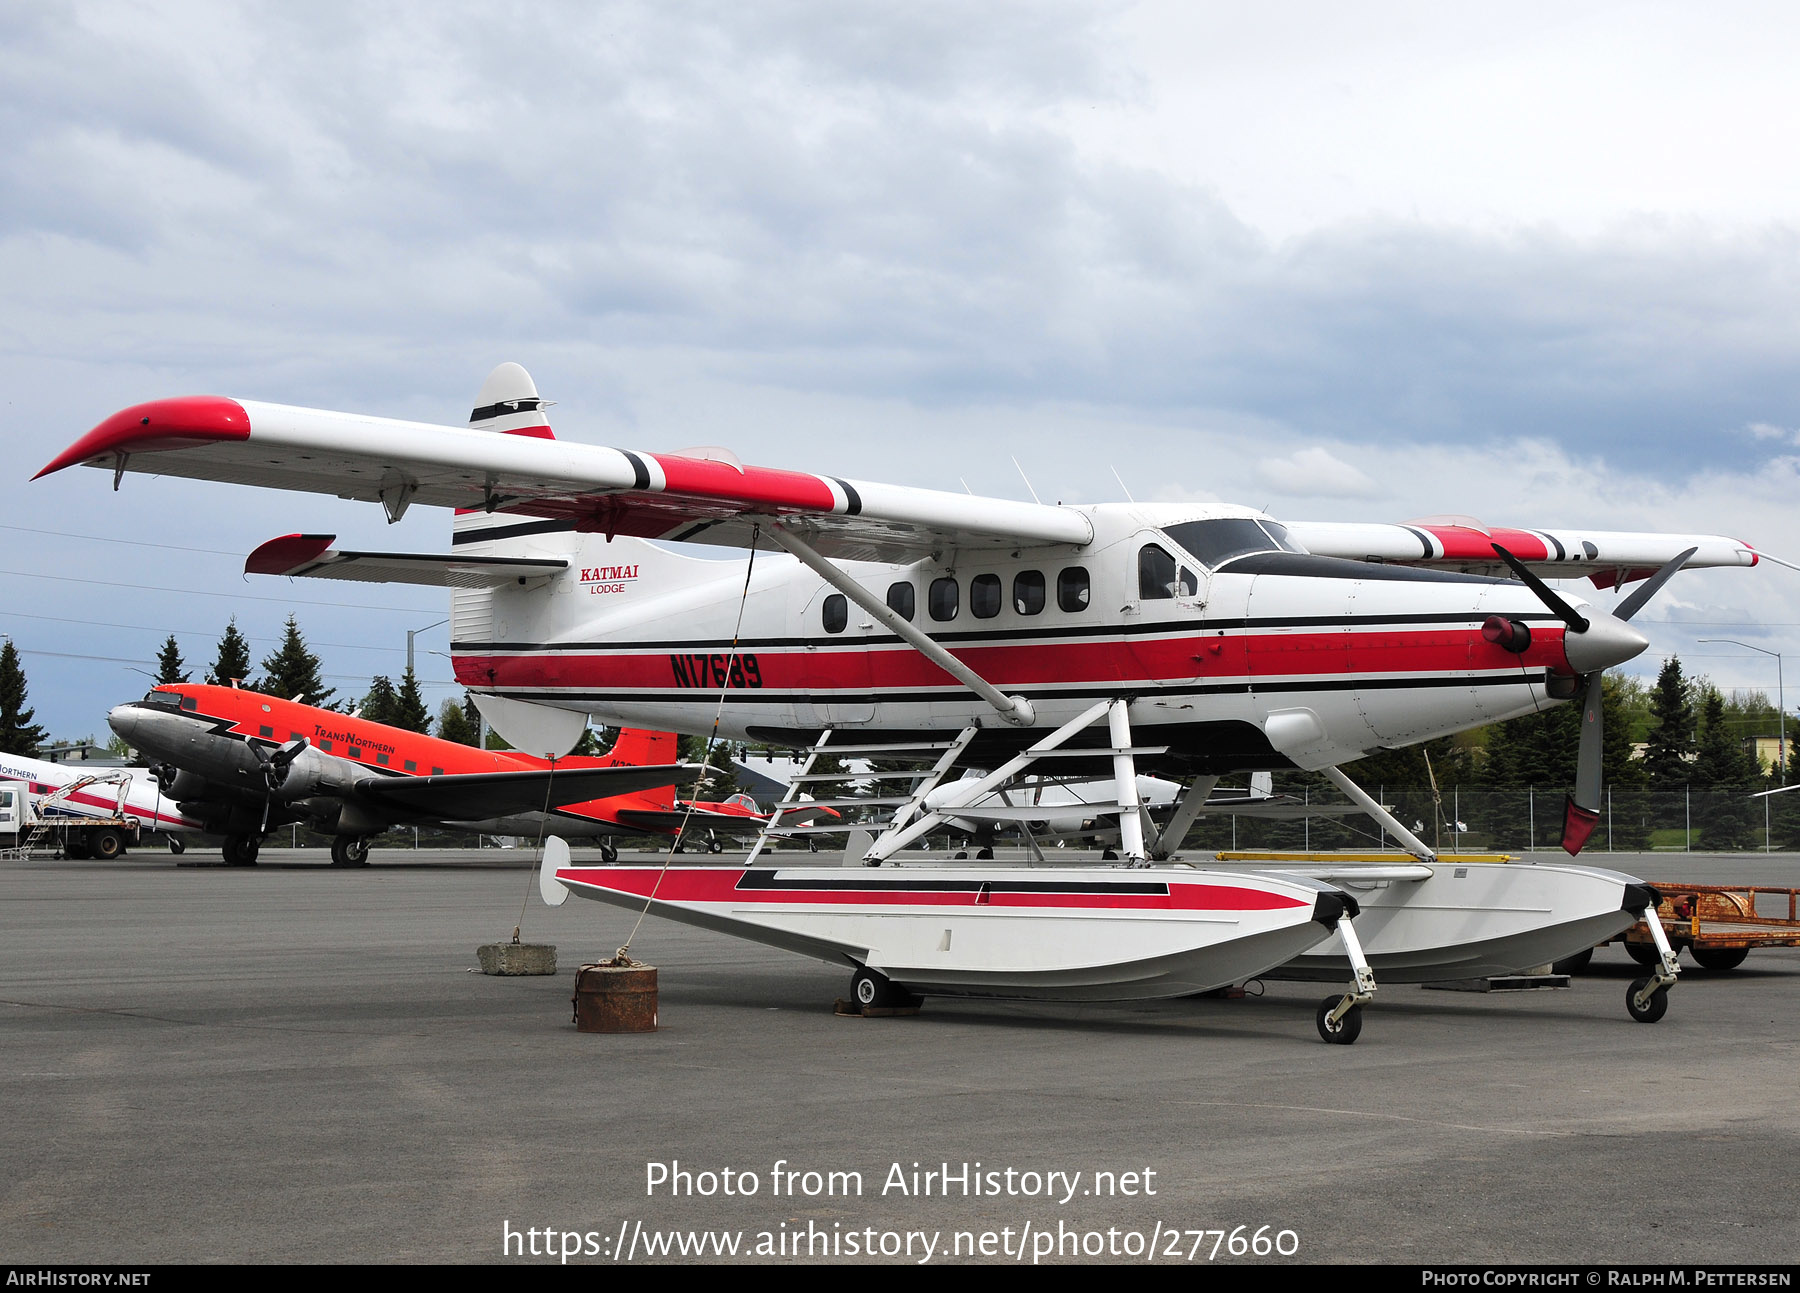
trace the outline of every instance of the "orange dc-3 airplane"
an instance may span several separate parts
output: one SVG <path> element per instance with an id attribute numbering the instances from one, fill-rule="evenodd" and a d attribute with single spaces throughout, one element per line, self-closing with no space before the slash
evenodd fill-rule
<path id="1" fill-rule="evenodd" d="M 333 834 L 332 859 L 340 865 L 365 862 L 371 836 L 398 825 L 443 823 L 496 834 L 537 835 L 548 812 L 552 831 L 569 838 L 599 838 L 603 857 L 616 861 L 615 835 L 676 834 L 684 827 L 707 831 L 708 847 L 718 852 L 715 830 L 759 830 L 766 820 L 748 795 L 714 803 L 676 799 L 675 790 L 698 780 L 701 768 L 677 763 L 677 739 L 672 733 L 624 729 L 607 755 L 547 760 L 512 751 L 485 750 L 247 690 L 199 683 L 158 686 L 142 699 L 115 707 L 107 719 L 115 732 L 155 762 L 154 773 L 164 793 L 210 833 L 225 835 L 224 858 L 232 865 L 252 865 L 266 831 L 295 821 Z"/>

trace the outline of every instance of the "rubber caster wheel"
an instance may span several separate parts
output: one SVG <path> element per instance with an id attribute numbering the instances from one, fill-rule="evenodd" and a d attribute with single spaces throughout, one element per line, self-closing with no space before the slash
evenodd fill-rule
<path id="1" fill-rule="evenodd" d="M 1115 849 L 1107 848 L 1102 851 L 1101 856 L 1101 861 L 1114 861 L 1118 860 L 1118 854 Z"/>
<path id="2" fill-rule="evenodd" d="M 854 973 L 851 986 L 852 998 L 861 1009 L 914 1007 L 921 1003 L 919 999 L 894 983 L 884 975 L 864 967 Z"/>
<path id="3" fill-rule="evenodd" d="M 170 836 L 167 841 L 168 847 L 168 851 L 173 855 L 180 855 L 185 852 L 186 844 L 180 837 L 175 836 Z"/>
<path id="4" fill-rule="evenodd" d="M 955 853 L 953 860 L 967 860 L 969 856 L 966 850 L 962 850 Z"/>
<path id="5" fill-rule="evenodd" d="M 1710 971 L 1729 971 L 1741 965 L 1748 955 L 1748 948 L 1726 948 L 1706 949 L 1690 946 L 1689 951 L 1695 962 L 1700 968 Z"/>
<path id="6" fill-rule="evenodd" d="M 1334 1026 L 1327 1018 L 1342 998 L 1330 996 L 1321 1003 L 1316 1013 L 1316 1025 L 1321 1038 L 1328 1043 L 1344 1045 L 1353 1044 L 1359 1036 L 1362 1024 L 1362 1008 L 1360 1004 L 1352 1006 Z"/>
<path id="7" fill-rule="evenodd" d="M 723 849 L 723 843 L 715 839 L 707 841 L 707 853 L 716 855 L 722 853 Z"/>
<path id="8" fill-rule="evenodd" d="M 1637 1003 L 1638 994 L 1646 988 L 1652 980 L 1648 976 L 1633 981 L 1627 990 L 1626 999 L 1627 1008 L 1632 1018 L 1638 1022 L 1653 1023 L 1661 1019 L 1666 1012 L 1668 1005 L 1667 987 L 1659 988 L 1650 998 L 1647 1005 L 1640 1009 Z"/>
<path id="9" fill-rule="evenodd" d="M 602 862 L 609 865 L 617 863 L 619 854 L 616 846 L 609 844 L 602 844 L 600 850 Z"/>

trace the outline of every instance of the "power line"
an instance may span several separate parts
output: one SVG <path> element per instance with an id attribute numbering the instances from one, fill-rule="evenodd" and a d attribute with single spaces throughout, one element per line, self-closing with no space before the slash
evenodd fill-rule
<path id="1" fill-rule="evenodd" d="M 0 575 L 75 583 L 140 591 L 218 597 L 239 601 L 254 600 L 289 605 L 304 605 L 414 615 L 440 612 L 442 607 L 426 608 L 378 606 L 332 601 L 270 597 L 234 592 L 217 592 L 88 579 L 71 576 L 23 571 L 0 571 Z"/>

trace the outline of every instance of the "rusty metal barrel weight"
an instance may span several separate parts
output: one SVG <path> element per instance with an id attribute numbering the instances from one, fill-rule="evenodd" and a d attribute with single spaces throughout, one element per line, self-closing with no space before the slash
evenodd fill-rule
<path id="1" fill-rule="evenodd" d="M 601 1033 L 630 1033 L 656 1031 L 658 1024 L 657 968 L 638 965 L 583 964 L 577 971 L 573 999 L 573 1018 L 578 1031 Z"/>

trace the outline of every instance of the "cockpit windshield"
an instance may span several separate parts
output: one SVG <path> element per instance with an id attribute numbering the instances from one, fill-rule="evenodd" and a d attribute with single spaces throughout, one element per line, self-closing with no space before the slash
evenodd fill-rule
<path id="1" fill-rule="evenodd" d="M 1219 518 L 1166 526 L 1163 532 L 1205 566 L 1215 569 L 1234 559 L 1256 553 L 1275 551 L 1294 553 L 1305 551 L 1288 536 L 1286 528 L 1277 522 L 1250 518 Z"/>

